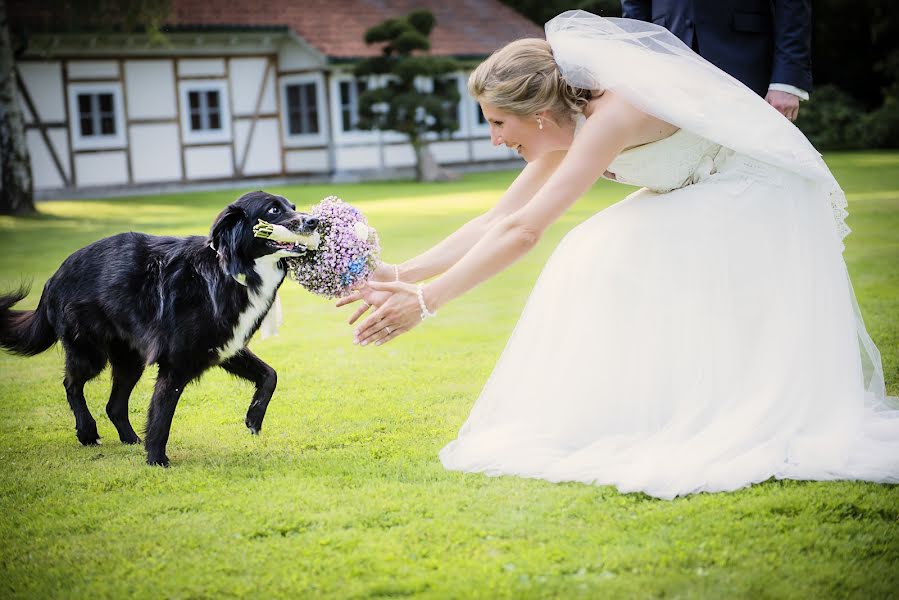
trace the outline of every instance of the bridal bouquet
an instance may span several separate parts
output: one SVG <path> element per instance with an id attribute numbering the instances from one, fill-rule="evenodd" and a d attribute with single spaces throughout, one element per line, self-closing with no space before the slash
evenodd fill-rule
<path id="1" fill-rule="evenodd" d="M 379 264 L 380 245 L 376 230 L 368 225 L 366 218 L 359 210 L 335 196 L 328 196 L 312 209 L 311 214 L 320 220 L 316 232 L 309 236 L 299 236 L 279 226 L 262 221 L 254 227 L 255 236 L 278 240 L 282 237 L 294 237 L 307 248 L 302 256 L 284 258 L 290 276 L 311 292 L 330 298 L 339 298 L 347 295 L 358 285 L 365 282 Z"/>

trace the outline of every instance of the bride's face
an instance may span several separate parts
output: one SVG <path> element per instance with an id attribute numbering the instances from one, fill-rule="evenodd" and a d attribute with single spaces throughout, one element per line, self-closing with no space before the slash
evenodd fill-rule
<path id="1" fill-rule="evenodd" d="M 483 101 L 479 103 L 490 128 L 492 145 L 504 145 L 514 150 L 528 162 L 534 161 L 548 152 L 567 149 L 573 140 L 574 123 L 567 127 L 560 126 L 555 118 L 546 111 L 532 116 L 524 117 L 507 112 Z M 539 127 L 541 120 L 543 127 Z"/>

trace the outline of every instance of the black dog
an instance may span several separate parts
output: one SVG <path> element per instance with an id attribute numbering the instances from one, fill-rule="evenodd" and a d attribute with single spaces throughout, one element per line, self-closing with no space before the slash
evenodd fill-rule
<path id="1" fill-rule="evenodd" d="M 245 347 L 248 341 L 261 324 L 287 271 L 281 257 L 305 255 L 306 248 L 298 244 L 280 243 L 254 237 L 253 226 L 261 219 L 301 233 L 313 233 L 319 220 L 295 211 L 295 206 L 283 198 L 259 191 L 246 194 L 220 212 L 208 237 L 161 237 L 131 232 L 102 239 L 72 254 L 46 284 L 36 311 L 15 311 L 9 309 L 27 295 L 27 288 L 0 298 L 0 347 L 22 355 L 36 355 L 61 340 L 65 353 L 64 387 L 75 418 L 78 441 L 87 446 L 98 443 L 96 423 L 86 406 L 83 387 L 110 363 L 112 367 L 112 389 L 106 410 L 123 443 L 140 443 L 128 419 L 128 398 L 147 364 L 158 363 L 158 375 L 147 416 L 145 444 L 148 464 L 167 466 L 166 446 L 176 405 L 186 385 L 216 364 L 233 374 L 255 383 L 256 390 L 244 421 L 251 432 L 258 433 L 277 382 L 276 372 Z"/>

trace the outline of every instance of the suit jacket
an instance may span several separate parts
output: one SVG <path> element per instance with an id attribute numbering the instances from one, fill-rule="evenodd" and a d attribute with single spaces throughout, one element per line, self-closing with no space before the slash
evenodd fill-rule
<path id="1" fill-rule="evenodd" d="M 666 28 L 705 58 L 761 95 L 766 95 L 769 83 L 788 84 L 807 91 L 812 89 L 810 50 L 811 34 L 811 0 L 621 0 L 623 17 L 650 21 Z"/>

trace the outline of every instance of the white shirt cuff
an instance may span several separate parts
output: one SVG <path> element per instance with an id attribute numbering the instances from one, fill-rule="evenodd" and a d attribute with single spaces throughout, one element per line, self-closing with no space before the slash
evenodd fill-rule
<path id="1" fill-rule="evenodd" d="M 786 92 L 798 96 L 802 100 L 809 100 L 809 93 L 804 90 L 788 84 L 774 83 L 770 83 L 768 89 L 769 91 L 773 90 Z"/>

